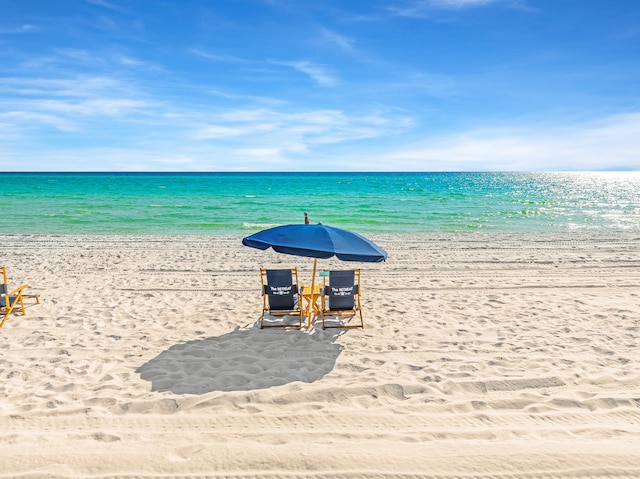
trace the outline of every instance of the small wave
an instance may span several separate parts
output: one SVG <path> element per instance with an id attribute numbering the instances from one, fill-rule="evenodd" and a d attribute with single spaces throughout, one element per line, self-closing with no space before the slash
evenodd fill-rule
<path id="1" fill-rule="evenodd" d="M 278 224 L 258 223 L 243 223 L 242 225 L 243 229 L 254 229 L 258 228 L 263 229 L 274 227 L 279 225 Z"/>
<path id="2" fill-rule="evenodd" d="M 149 207 L 154 208 L 165 208 L 186 209 L 195 209 L 194 206 L 185 204 L 173 204 L 175 205 L 167 204 L 149 204 Z"/>

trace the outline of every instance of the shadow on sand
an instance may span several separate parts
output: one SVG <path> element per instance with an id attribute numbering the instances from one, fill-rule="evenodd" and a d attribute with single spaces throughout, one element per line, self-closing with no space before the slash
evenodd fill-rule
<path id="1" fill-rule="evenodd" d="M 299 381 L 309 383 L 319 380 L 333 369 L 336 361 L 343 348 L 336 340 L 341 333 L 334 330 L 261 330 L 256 326 L 248 328 L 237 328 L 233 331 L 223 335 L 176 344 L 136 369 L 142 379 L 151 382 L 153 391 L 181 394 L 203 394 L 215 391 L 245 391 L 263 389 Z"/>

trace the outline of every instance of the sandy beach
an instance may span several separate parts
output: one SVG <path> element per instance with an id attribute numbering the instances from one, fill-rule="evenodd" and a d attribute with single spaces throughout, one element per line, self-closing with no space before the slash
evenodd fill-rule
<path id="1" fill-rule="evenodd" d="M 12 315 L 0 331 L 0 478 L 297 478 L 425 478 L 442 479 L 639 478 L 640 468 L 640 235 L 631 233 L 573 234 L 371 235 L 390 255 L 385 263 L 373 264 L 320 260 L 321 269 L 362 268 L 364 330 L 322 330 L 317 322 L 301 330 L 260 330 L 260 267 L 298 267 L 301 280 L 310 281 L 313 260 L 242 247 L 239 236 L 1 236 L 1 264 L 8 267 L 10 288 L 27 282 L 41 297 L 41 305 L 28 304 L 26 316 Z"/>

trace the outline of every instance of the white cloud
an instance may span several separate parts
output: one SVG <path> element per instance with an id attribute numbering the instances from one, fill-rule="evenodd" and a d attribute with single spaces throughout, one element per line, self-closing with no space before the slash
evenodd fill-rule
<path id="1" fill-rule="evenodd" d="M 86 3 L 92 4 L 96 6 L 106 8 L 106 9 L 118 12 L 124 12 L 125 10 L 124 8 L 111 2 L 108 2 L 104 0 L 85 0 Z"/>
<path id="2" fill-rule="evenodd" d="M 387 116 L 382 113 L 348 114 L 338 110 L 291 111 L 270 109 L 244 110 L 239 109 L 207 115 L 209 121 L 198 124 L 198 119 L 204 116 L 203 112 L 185 112 L 162 119 L 130 125 L 125 134 L 115 139 L 112 148 L 81 147 L 73 135 L 66 138 L 62 132 L 54 140 L 62 145 L 56 148 L 47 148 L 47 141 L 43 135 L 37 146 L 24 147 L 24 140 L 16 152 L 7 152 L 6 158 L 24 158 L 31 169 L 64 171 L 90 168 L 94 170 L 221 171 L 281 170 L 300 171 L 316 168 L 320 159 L 324 169 L 339 168 L 351 164 L 347 157 L 325 156 L 324 147 L 332 148 L 366 139 L 386 136 L 409 125 L 408 119 Z M 92 121 L 85 128 L 114 128 L 115 123 Z M 51 122 L 66 117 L 50 115 Z M 361 158 L 352 160 L 353 164 L 359 164 Z M 24 118 L 33 124 L 34 118 Z M 0 122 L 11 121 L 0 117 Z M 5 150 L 11 146 L 5 143 Z"/>
<path id="3" fill-rule="evenodd" d="M 153 158 L 153 162 L 160 165 L 164 164 L 173 167 L 180 165 L 185 166 L 194 164 L 194 158 L 182 154 L 180 155 L 172 155 L 156 157 Z"/>
<path id="4" fill-rule="evenodd" d="M 65 132 L 84 130 L 91 128 L 92 124 L 86 124 L 87 119 L 101 119 L 148 117 L 151 113 L 155 113 L 156 104 L 141 99 L 133 98 L 135 92 L 127 84 L 105 77 L 78 77 L 70 79 L 38 79 L 0 78 L 0 92 L 4 93 L 0 102 L 0 115 L 16 131 L 34 131 L 39 124 Z"/>
<path id="5" fill-rule="evenodd" d="M 614 169 L 640 170 L 640 113 L 631 113 L 609 117 L 593 122 L 565 127 L 491 129 L 472 131 L 422 143 L 383 154 L 372 160 L 377 163 L 394 165 L 391 169 L 402 169 L 420 171 L 554 171 L 567 170 L 584 171 Z"/>
<path id="6" fill-rule="evenodd" d="M 245 155 L 250 156 L 261 158 L 280 158 L 281 150 L 278 148 L 248 148 L 244 149 L 237 150 L 241 155 Z"/>
<path id="7" fill-rule="evenodd" d="M 248 134 L 253 130 L 240 127 L 234 127 L 215 125 L 213 126 L 208 126 L 200 129 L 193 134 L 193 138 L 196 140 L 204 140 L 220 138 L 225 138 L 239 136 Z"/>
<path id="8" fill-rule="evenodd" d="M 121 53 L 112 55 L 112 61 L 128 69 L 134 68 L 138 70 L 154 70 L 159 71 L 163 69 L 155 64 L 141 60 L 125 54 Z"/>
<path id="9" fill-rule="evenodd" d="M 14 101 L 18 101 L 18 97 L 34 97 L 38 96 L 49 97 L 92 98 L 98 95 L 117 92 L 127 92 L 131 90 L 129 86 L 109 77 L 99 76 L 86 76 L 81 75 L 71 78 L 60 78 L 56 79 L 46 78 L 0 78 L 0 90 L 8 94 L 5 98 L 14 97 Z"/>
<path id="10" fill-rule="evenodd" d="M 35 129 L 40 125 L 44 125 L 48 127 L 52 127 L 60 131 L 71 132 L 76 130 L 77 126 L 71 121 L 56 115 L 32 111 L 9 111 L 0 114 L 0 118 L 6 122 L 9 128 L 15 132 Z"/>
<path id="11" fill-rule="evenodd" d="M 258 103 L 274 105 L 283 105 L 287 103 L 286 101 L 278 98 L 234 93 L 226 91 L 212 89 L 207 91 L 208 93 L 230 100 L 247 102 L 252 103 Z"/>
<path id="12" fill-rule="evenodd" d="M 221 62 L 241 63 L 245 63 L 246 61 L 234 56 L 224 55 L 213 53 L 197 48 L 193 48 L 188 51 L 192 54 L 210 61 Z"/>
<path id="13" fill-rule="evenodd" d="M 330 74 L 326 68 L 308 61 L 295 61 L 291 62 L 273 61 L 270 63 L 293 68 L 307 75 L 320 85 L 323 86 L 330 87 L 335 86 L 338 82 L 336 78 Z"/>
<path id="14" fill-rule="evenodd" d="M 429 0 L 425 2 L 419 2 L 421 3 L 438 8 L 462 8 L 471 7 L 482 6 L 503 1 L 504 0 Z"/>
<path id="15" fill-rule="evenodd" d="M 152 106 L 147 102 L 129 99 L 113 98 L 99 98 L 97 99 L 76 103 L 62 102 L 43 102 L 42 108 L 72 115 L 93 116 L 125 116 L 134 113 L 138 113 Z"/>
<path id="16" fill-rule="evenodd" d="M 13 27 L 9 26 L 10 27 L 4 27 L 0 26 L 0 34 L 23 34 L 35 32 L 39 31 L 40 29 L 38 26 L 30 24 L 24 24 L 22 25 Z"/>
<path id="17" fill-rule="evenodd" d="M 146 170 L 163 171 L 316 171 L 319 164 L 327 171 L 590 171 L 614 169 L 640 171 L 640 113 L 618 115 L 592 122 L 564 127 L 499 128 L 470 131 L 405 146 L 401 138 L 391 144 L 387 129 L 377 130 L 368 123 L 359 125 L 357 119 L 337 112 L 310 112 L 309 116 L 316 119 L 299 125 L 304 114 L 279 114 L 279 120 L 271 124 L 277 128 L 268 134 L 251 133 L 251 125 L 238 126 L 238 137 L 214 138 L 210 141 L 196 141 L 179 136 L 147 141 L 140 145 L 124 145 L 112 148 L 75 148 L 51 150 L 44 145 L 39 151 L 23 149 L 19 152 L 11 152 L 5 142 L 0 158 L 11 158 L 14 163 L 24 163 L 34 170 L 63 171 L 87 169 L 134 171 Z M 367 139 L 344 148 L 342 141 L 359 137 Z M 338 122 L 324 123 L 334 115 Z"/>
<path id="18" fill-rule="evenodd" d="M 326 39 L 338 46 L 343 50 L 347 52 L 352 53 L 355 51 L 354 46 L 354 40 L 351 39 L 334 31 L 328 29 L 324 29 L 323 34 Z"/>
<path id="19" fill-rule="evenodd" d="M 264 150 L 294 153 L 307 152 L 320 145 L 330 145 L 387 135 L 391 132 L 406 128 L 410 123 L 407 119 L 387 117 L 382 114 L 349 115 L 337 110 L 316 110 L 292 112 L 267 109 L 248 109 L 222 112 L 214 118 L 215 124 L 200 126 L 192 133 L 192 137 L 199 140 L 224 139 L 231 141 L 238 137 L 239 145 L 230 147 L 260 151 Z"/>
<path id="20" fill-rule="evenodd" d="M 139 59 L 123 50 L 113 48 L 98 52 L 77 48 L 58 48 L 50 55 L 41 56 L 37 55 L 28 57 L 20 63 L 20 67 L 25 71 L 33 72 L 34 75 L 42 75 L 49 71 L 57 77 L 62 72 L 75 72 L 76 78 L 96 76 L 100 75 L 83 72 L 104 72 L 108 75 L 115 75 L 120 72 L 128 72 L 137 71 L 146 74 L 150 72 L 162 72 L 163 68 L 161 65 Z M 33 81 L 38 81 L 38 78 L 33 78 Z"/>
<path id="21" fill-rule="evenodd" d="M 429 17 L 432 13 L 442 10 L 459 10 L 501 4 L 522 9 L 527 9 L 525 0 L 412 0 L 392 6 L 389 10 L 397 15 L 411 17 L 424 18 Z"/>
<path id="22" fill-rule="evenodd" d="M 410 88 L 417 91 L 422 91 L 431 96 L 438 97 L 442 97 L 450 95 L 455 92 L 454 80 L 452 77 L 440 74 L 422 73 L 418 73 L 414 74 L 407 74 L 403 82 L 398 84 L 392 85 L 398 89 L 405 89 Z"/>

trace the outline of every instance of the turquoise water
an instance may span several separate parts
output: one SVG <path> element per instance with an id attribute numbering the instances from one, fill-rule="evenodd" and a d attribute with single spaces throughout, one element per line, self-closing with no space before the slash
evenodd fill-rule
<path id="1" fill-rule="evenodd" d="M 248 234 L 270 226 L 303 221 L 303 212 L 308 211 L 312 221 L 350 229 L 363 233 L 450 232 L 486 231 L 491 232 L 636 231 L 640 231 L 640 174 L 635 173 L 243 173 L 39 173 L 35 174 L 0 174 L 3 186 L 0 196 L 4 214 L 0 215 L 0 232 L 7 234 Z"/>

